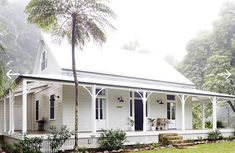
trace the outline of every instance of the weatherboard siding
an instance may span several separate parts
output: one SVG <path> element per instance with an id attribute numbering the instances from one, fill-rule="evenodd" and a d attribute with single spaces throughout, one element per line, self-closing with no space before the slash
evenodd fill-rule
<path id="1" fill-rule="evenodd" d="M 129 109 L 129 92 L 131 91 L 124 90 L 110 89 L 106 89 L 107 96 L 106 107 L 106 116 L 105 120 L 101 121 L 96 120 L 97 130 L 106 129 L 114 129 L 129 130 L 129 125 L 128 120 L 130 107 Z M 88 92 L 84 88 L 80 87 L 79 97 L 79 131 L 92 131 L 91 122 L 91 98 Z M 63 124 L 72 130 L 74 129 L 74 86 L 63 85 Z M 154 93 L 149 97 L 147 106 L 148 112 L 148 117 L 156 119 L 157 118 L 167 118 L 166 94 L 160 93 Z M 186 117 L 185 121 L 186 129 L 192 129 L 192 105 L 190 99 L 186 102 L 185 109 Z M 176 129 L 181 129 L 181 103 L 177 97 L 176 100 Z M 164 104 L 161 105 L 156 102 L 157 98 L 161 98 L 163 100 Z M 117 98 L 121 96 L 125 102 L 118 102 Z M 147 130 L 150 130 L 150 125 L 147 119 Z"/>
<path id="2" fill-rule="evenodd" d="M 27 97 L 27 130 L 32 130 L 32 94 L 28 94 Z M 22 109 L 22 96 L 17 96 L 15 97 L 14 106 L 17 107 L 21 107 L 21 111 Z M 19 114 L 14 114 L 14 116 L 18 115 Z"/>
<path id="3" fill-rule="evenodd" d="M 128 130 L 128 126 L 129 108 L 129 91 L 124 90 L 110 89 L 108 91 L 108 99 L 107 104 L 108 102 L 108 109 L 107 107 L 108 113 L 108 125 L 107 123 L 108 128 L 116 129 L 120 128 L 118 129 L 124 130 Z M 125 102 L 118 102 L 117 98 L 120 97 L 121 95 L 124 101 Z"/>
<path id="4" fill-rule="evenodd" d="M 79 120 L 79 131 L 91 131 L 91 97 L 90 95 L 84 88 L 80 87 L 79 90 L 79 116 L 78 114 Z M 70 130 L 74 130 L 74 126 L 75 116 L 74 118 L 75 110 L 75 101 L 74 103 L 75 95 L 74 86 L 63 85 L 63 124 L 67 126 Z"/>
<path id="5" fill-rule="evenodd" d="M 152 93 L 148 99 L 148 103 L 149 111 L 148 117 L 151 118 L 155 119 L 160 118 L 167 118 L 167 110 L 166 112 L 167 108 L 166 99 L 166 94 L 157 93 L 153 93 L 153 95 Z M 161 104 L 157 103 L 157 99 L 162 99 L 164 104 Z M 148 124 L 149 126 L 149 123 Z"/>
<path id="6" fill-rule="evenodd" d="M 62 85 L 56 84 L 52 84 L 54 85 L 50 85 L 50 87 L 46 89 L 44 89 L 35 94 L 33 100 L 32 104 L 33 112 L 33 129 L 36 130 L 37 128 L 36 116 L 35 112 L 36 109 L 35 104 L 36 100 L 39 100 L 39 120 L 43 118 L 43 117 L 47 119 L 46 127 L 47 131 L 51 126 L 54 126 L 61 127 L 62 125 L 63 116 L 62 115 L 63 108 L 62 101 L 63 100 L 62 93 Z M 59 98 L 56 97 L 55 100 L 55 119 L 51 120 L 49 118 L 50 112 L 49 107 L 49 103 L 50 95 L 52 95 L 54 94 L 57 96 L 59 96 Z"/>

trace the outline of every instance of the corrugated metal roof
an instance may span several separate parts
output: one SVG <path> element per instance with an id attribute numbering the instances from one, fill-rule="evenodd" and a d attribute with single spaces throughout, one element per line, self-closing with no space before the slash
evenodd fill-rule
<path id="1" fill-rule="evenodd" d="M 140 53 L 121 49 L 109 48 L 105 45 L 101 50 L 101 47 L 89 45 L 89 46 L 85 48 L 82 52 L 77 49 L 76 59 L 77 70 L 88 72 L 108 74 L 121 76 L 138 78 L 154 80 L 179 83 L 184 84 L 193 85 L 193 83 L 185 77 L 179 72 L 155 54 Z M 52 43 L 52 40 L 49 35 L 43 33 L 43 37 L 50 50 L 53 54 L 61 68 L 66 69 L 71 69 L 71 47 L 65 40 L 59 45 Z"/>

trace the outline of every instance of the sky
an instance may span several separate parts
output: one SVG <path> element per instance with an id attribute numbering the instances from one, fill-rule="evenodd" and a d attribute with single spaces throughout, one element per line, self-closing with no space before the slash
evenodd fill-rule
<path id="1" fill-rule="evenodd" d="M 178 60 L 182 60 L 182 59 L 186 53 L 185 47 L 188 41 L 196 36 L 198 32 L 206 30 L 211 30 L 212 28 L 213 21 L 215 21 L 218 16 L 221 5 L 227 0 L 112 0 L 112 7 L 118 16 L 117 21 L 115 21 L 115 25 L 117 30 L 110 35 L 109 43 L 113 45 L 118 45 L 120 46 L 124 44 L 137 39 L 143 47 L 152 53 L 156 53 L 163 57 L 166 55 L 171 55 Z"/>
<path id="2" fill-rule="evenodd" d="M 213 21 L 215 21 L 218 16 L 221 5 L 227 0 L 110 0 L 111 4 L 111 8 L 115 11 L 117 15 L 117 19 L 113 22 L 116 29 L 115 31 L 109 32 L 107 46 L 114 47 L 120 47 L 132 41 L 137 40 L 140 44 L 142 49 L 146 49 L 151 53 L 155 53 L 162 57 L 169 55 L 173 56 L 176 60 L 182 60 L 186 52 L 185 47 L 188 41 L 196 36 L 198 32 L 206 30 L 211 30 Z M 22 2 L 22 0 L 9 0 L 16 2 Z"/>

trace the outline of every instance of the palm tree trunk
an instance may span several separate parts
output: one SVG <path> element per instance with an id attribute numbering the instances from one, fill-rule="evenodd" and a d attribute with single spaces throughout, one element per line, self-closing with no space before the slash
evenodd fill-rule
<path id="1" fill-rule="evenodd" d="M 72 15 L 72 67 L 74 79 L 75 87 L 75 140 L 74 151 L 77 152 L 78 150 L 78 110 L 79 112 L 78 108 L 79 94 L 78 96 L 79 90 L 79 85 L 77 77 L 76 66 L 75 52 L 76 38 L 76 29 L 77 15 L 78 14 L 74 13 Z"/>

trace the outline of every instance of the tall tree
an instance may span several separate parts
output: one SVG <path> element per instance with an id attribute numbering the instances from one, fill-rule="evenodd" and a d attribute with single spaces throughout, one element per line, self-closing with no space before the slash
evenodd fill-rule
<path id="1" fill-rule="evenodd" d="M 182 63 L 177 67 L 181 72 L 194 82 L 197 88 L 217 92 L 229 94 L 235 94 L 235 5 L 232 1 L 228 1 L 222 5 L 220 13 L 218 19 L 213 23 L 213 31 L 202 34 L 200 34 L 189 42 L 186 49 L 188 53 Z M 197 128 L 201 115 L 198 110 L 202 108 L 197 105 L 193 108 L 194 112 L 195 119 L 194 124 Z M 220 75 L 227 72 L 225 71 L 229 71 L 233 74 L 227 79 Z M 209 113 L 205 114 L 208 116 L 211 112 L 211 107 L 209 104 L 206 110 Z"/>
<path id="2" fill-rule="evenodd" d="M 77 77 L 76 63 L 75 54 L 75 47 L 77 46 L 81 49 L 91 40 L 93 40 L 99 44 L 105 43 L 106 39 L 106 32 L 107 28 L 114 28 L 110 22 L 110 19 L 115 18 L 115 14 L 108 5 L 106 0 L 50 0 L 31 0 L 26 7 L 26 12 L 29 14 L 28 19 L 29 22 L 38 25 L 41 29 L 49 31 L 55 39 L 60 41 L 66 37 L 71 44 L 72 48 L 72 67 L 75 86 L 75 142 L 74 151 L 78 151 L 78 114 L 79 108 L 78 109 L 79 94 L 78 96 L 79 85 Z"/>

